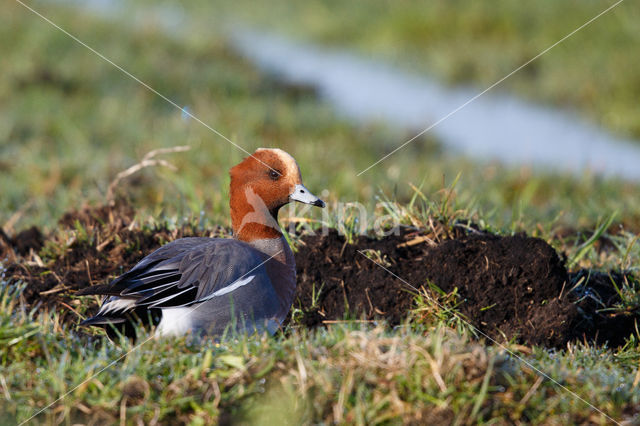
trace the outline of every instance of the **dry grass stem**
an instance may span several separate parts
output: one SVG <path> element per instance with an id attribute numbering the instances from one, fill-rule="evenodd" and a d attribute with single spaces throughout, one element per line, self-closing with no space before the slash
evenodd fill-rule
<path id="1" fill-rule="evenodd" d="M 114 192 L 120 181 L 132 175 L 145 168 L 160 166 L 166 167 L 175 171 L 177 167 L 165 160 L 154 158 L 158 155 L 178 152 L 182 152 L 190 150 L 190 146 L 176 146 L 169 148 L 162 148 L 151 151 L 144 155 L 144 156 L 140 162 L 117 174 L 114 180 L 109 184 L 106 195 L 106 201 L 111 205 L 115 205 Z"/>

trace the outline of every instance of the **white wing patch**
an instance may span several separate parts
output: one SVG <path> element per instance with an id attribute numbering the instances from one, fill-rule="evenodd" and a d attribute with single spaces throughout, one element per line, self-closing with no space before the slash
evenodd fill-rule
<path id="1" fill-rule="evenodd" d="M 135 308 L 136 299 L 132 298 L 124 298 L 114 297 L 102 305 L 97 315 L 101 315 L 109 313 L 115 313 L 119 311 L 125 311 Z"/>
<path id="2" fill-rule="evenodd" d="M 178 307 L 174 308 L 162 308 L 162 319 L 158 325 L 155 333 L 157 337 L 170 336 L 181 336 L 191 331 L 192 327 L 191 315 L 189 314 L 195 309 L 191 307 Z"/>
<path id="3" fill-rule="evenodd" d="M 208 300 L 214 297 L 223 296 L 221 295 L 227 294 L 235 290 L 240 287 L 244 286 L 250 283 L 257 275 L 252 275 L 243 279 L 239 279 L 227 286 L 207 296 L 199 301 L 200 302 Z"/>

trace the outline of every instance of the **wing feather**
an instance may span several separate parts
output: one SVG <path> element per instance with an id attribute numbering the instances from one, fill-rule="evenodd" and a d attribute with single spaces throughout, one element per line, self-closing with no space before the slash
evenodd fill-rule
<path id="1" fill-rule="evenodd" d="M 83 294 L 102 294 L 136 300 L 132 307 L 154 308 L 186 306 L 228 293 L 233 286 L 243 285 L 251 281 L 248 276 L 264 273 L 264 262 L 269 258 L 246 243 L 231 239 L 184 238 L 165 245 L 143 259 L 129 271 L 116 279 L 108 286 L 96 286 L 95 292 L 91 293 L 91 289 L 85 290 Z"/>

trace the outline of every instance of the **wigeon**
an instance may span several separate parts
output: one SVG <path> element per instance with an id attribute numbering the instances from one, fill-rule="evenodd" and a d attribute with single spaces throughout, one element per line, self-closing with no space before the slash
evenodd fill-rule
<path id="1" fill-rule="evenodd" d="M 95 286 L 79 291 L 78 295 L 106 295 L 97 315 L 83 321 L 81 325 L 103 326 L 112 337 L 114 326 L 127 334 L 131 333 L 134 319 L 160 318 L 156 330 L 157 336 L 194 334 L 221 335 L 226 330 L 249 333 L 267 331 L 273 334 L 278 329 L 292 305 L 296 284 L 295 262 L 293 254 L 277 222 L 278 210 L 292 200 L 324 208 L 325 203 L 303 186 L 299 168 L 294 158 L 283 150 L 261 148 L 230 170 L 230 211 L 234 238 L 210 238 L 200 237 L 184 238 L 168 243 L 147 256 L 130 270 L 108 284 Z"/>

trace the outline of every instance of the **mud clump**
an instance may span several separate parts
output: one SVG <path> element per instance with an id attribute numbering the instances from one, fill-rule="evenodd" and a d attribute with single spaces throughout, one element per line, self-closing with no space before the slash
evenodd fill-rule
<path id="1" fill-rule="evenodd" d="M 457 287 L 462 301 L 461 312 L 481 330 L 496 339 L 502 339 L 501 334 L 511 337 L 517 336 L 525 342 L 549 346 L 558 346 L 563 344 L 570 330 L 570 320 L 576 313 L 575 306 L 568 300 L 567 293 L 562 293 L 563 288 L 568 285 L 568 275 L 563 263 L 555 251 L 543 240 L 522 235 L 503 237 L 485 234 L 468 236 L 461 239 L 447 241 L 427 252 L 423 265 L 426 278 L 448 294 Z"/>
<path id="2" fill-rule="evenodd" d="M 587 338 L 596 342 L 608 342 L 610 346 L 616 347 L 624 344 L 625 339 L 633 332 L 637 330 L 636 325 L 639 312 L 610 308 L 620 305 L 621 300 L 619 290 L 630 284 L 636 278 L 632 275 L 614 271 L 605 272 L 583 269 L 570 274 L 570 282 L 575 288 L 572 293 L 572 299 L 578 312 L 573 318 L 571 326 L 573 336 L 577 338 Z"/>
<path id="3" fill-rule="evenodd" d="M 306 237 L 297 255 L 299 283 L 297 298 L 302 307 L 313 306 L 311 295 L 320 293 L 315 302 L 315 318 L 340 319 L 346 310 L 368 318 L 383 317 L 392 324 L 398 324 L 412 307 L 416 290 L 431 283 L 448 294 L 457 288 L 461 303 L 459 307 L 461 313 L 483 332 L 493 338 L 503 340 L 502 333 L 509 337 L 517 336 L 530 344 L 557 346 L 565 342 L 569 331 L 570 319 L 577 309 L 560 293 L 568 280 L 567 272 L 556 252 L 542 240 L 524 236 L 502 237 L 482 233 L 467 235 L 432 246 L 426 241 L 412 245 L 420 236 L 403 230 L 402 234 L 378 240 L 361 237 L 352 245 L 346 244 L 344 238 L 332 231 L 327 237 Z"/>
<path id="4" fill-rule="evenodd" d="M 554 249 L 542 240 L 522 235 L 504 237 L 476 232 L 433 244 L 419 233 L 404 229 L 400 234 L 379 240 L 359 236 L 353 244 L 347 244 L 344 237 L 333 231 L 326 236 L 305 236 L 297 254 L 298 286 L 295 305 L 305 313 L 302 322 L 311 327 L 343 319 L 347 311 L 351 317 L 369 319 L 384 318 L 392 325 L 399 323 L 414 306 L 415 292 L 421 287 L 429 288 L 428 281 L 446 293 L 457 291 L 460 313 L 482 333 L 500 342 L 514 338 L 523 343 L 560 348 L 570 340 L 583 339 L 601 343 L 620 344 L 632 333 L 633 318 L 613 318 L 605 322 L 595 305 L 575 303 L 579 296 L 569 292 L 576 277 L 568 274 L 563 262 Z M 610 281 L 606 287 L 610 293 L 613 288 Z M 582 284 L 589 289 L 590 280 Z"/>
<path id="5" fill-rule="evenodd" d="M 32 226 L 32 227 L 22 231 L 12 238 L 7 235 L 0 229 L 0 258 L 8 254 L 11 250 L 22 256 L 28 255 L 32 249 L 36 253 L 41 249 L 44 243 L 44 237 L 39 228 Z"/>

